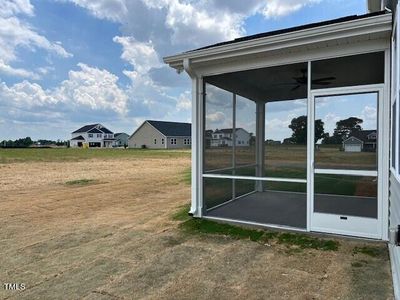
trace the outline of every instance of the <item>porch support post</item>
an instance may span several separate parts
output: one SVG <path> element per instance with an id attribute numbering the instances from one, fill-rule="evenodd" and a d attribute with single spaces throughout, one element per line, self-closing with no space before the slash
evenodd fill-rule
<path id="1" fill-rule="evenodd" d="M 192 119 L 191 136 L 192 140 L 191 151 L 192 166 L 191 173 L 191 207 L 189 213 L 195 217 L 202 217 L 203 213 L 203 192 L 202 176 L 203 170 L 203 80 L 197 76 L 191 67 L 189 59 L 185 59 L 183 63 L 185 71 L 187 72 L 191 79 L 192 83 Z"/>
<path id="2" fill-rule="evenodd" d="M 264 138 L 265 134 L 265 103 L 260 101 L 256 102 L 256 142 L 255 140 L 256 146 L 256 165 L 257 163 L 256 172 L 256 177 L 264 177 L 264 168 L 265 146 Z M 263 181 L 256 181 L 256 185 L 255 190 L 258 192 L 262 192 L 264 183 Z"/>
<path id="3" fill-rule="evenodd" d="M 233 112 L 232 116 L 233 114 L 232 120 L 233 118 L 232 135 L 232 166 L 233 170 L 232 175 L 236 175 L 236 94 L 232 93 Z M 236 199 L 236 183 L 234 178 L 232 181 L 232 199 Z"/>

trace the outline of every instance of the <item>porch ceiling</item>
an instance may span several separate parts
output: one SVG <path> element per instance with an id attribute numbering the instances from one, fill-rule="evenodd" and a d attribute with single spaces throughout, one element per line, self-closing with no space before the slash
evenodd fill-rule
<path id="1" fill-rule="evenodd" d="M 223 74 L 205 77 L 206 82 L 225 90 L 255 101 L 260 101 L 267 102 L 298 99 L 307 98 L 307 63 L 298 63 L 288 65 L 264 68 Z M 330 84 L 320 86 L 325 88 L 341 86 L 358 85 L 380 82 L 383 77 L 383 72 L 384 56 L 375 53 L 361 55 L 351 56 L 333 60 L 319 61 L 312 64 L 312 79 L 334 77 Z M 303 84 L 298 84 L 294 78 L 304 78 Z"/>

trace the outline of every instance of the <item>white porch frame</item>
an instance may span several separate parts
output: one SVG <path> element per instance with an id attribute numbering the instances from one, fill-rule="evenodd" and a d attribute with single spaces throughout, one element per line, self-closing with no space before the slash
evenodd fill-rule
<path id="1" fill-rule="evenodd" d="M 310 169 L 308 173 L 308 213 L 310 226 L 307 230 L 312 231 L 347 235 L 377 239 L 388 240 L 388 213 L 384 214 L 384 207 L 388 207 L 388 194 L 384 192 L 389 190 L 389 143 L 385 143 L 389 138 L 390 123 L 385 120 L 385 116 L 389 117 L 390 111 L 390 100 L 385 92 L 385 84 L 376 84 L 372 85 L 356 86 L 311 90 L 309 96 L 308 107 L 310 113 L 308 117 L 308 165 Z M 353 170 L 316 169 L 314 159 L 315 155 L 314 142 L 315 97 L 328 96 L 355 94 L 361 94 L 363 93 L 377 93 L 378 123 L 377 171 Z M 338 223 L 338 216 L 333 214 L 321 213 L 317 213 L 313 211 L 314 205 L 314 174 L 332 174 L 362 176 L 378 176 L 377 209 L 377 219 L 348 216 L 352 224 L 353 230 L 348 230 L 345 228 L 347 224 L 343 224 Z M 376 231 L 370 230 L 376 227 Z"/>
<path id="2" fill-rule="evenodd" d="M 310 102 L 311 92 L 311 65 L 312 61 L 381 51 L 385 52 L 385 75 L 384 84 L 378 87 L 382 89 L 383 107 L 379 112 L 381 121 L 385 120 L 383 135 L 382 133 L 378 140 L 385 141 L 389 140 L 390 78 L 390 38 L 388 38 L 392 29 L 392 16 L 388 14 L 359 20 L 288 33 L 277 36 L 270 37 L 189 52 L 165 58 L 165 62 L 179 71 L 184 70 L 190 75 L 192 83 L 192 204 L 190 212 L 196 217 L 203 217 L 203 178 L 220 176 L 203 172 L 204 136 L 204 85 L 203 78 L 207 76 L 282 65 L 308 62 L 308 118 L 312 112 Z M 379 163 L 382 167 L 380 176 L 382 197 L 380 214 L 382 222 L 381 239 L 388 240 L 388 196 L 389 152 L 388 143 L 381 142 L 384 146 L 379 155 Z M 308 150 L 307 163 L 307 197 L 311 194 L 310 179 L 313 175 L 311 164 L 313 158 Z M 271 180 L 273 178 L 239 176 L 224 176 L 224 178 L 258 180 L 259 182 Z M 307 199 L 307 226 L 306 231 L 311 231 L 311 199 Z M 277 228 L 288 229 L 284 226 L 266 224 L 254 224 Z M 277 181 L 288 181 L 288 179 L 273 179 Z M 304 183 L 303 179 L 294 181 Z M 252 223 L 232 220 L 241 223 Z M 294 229 L 300 231 L 304 230 Z"/>

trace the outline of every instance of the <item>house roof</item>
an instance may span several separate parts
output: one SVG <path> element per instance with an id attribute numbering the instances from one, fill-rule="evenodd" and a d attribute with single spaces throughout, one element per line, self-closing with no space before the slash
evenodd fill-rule
<path id="1" fill-rule="evenodd" d="M 103 133 L 103 132 L 96 128 L 93 128 L 87 132 L 94 133 Z"/>
<path id="2" fill-rule="evenodd" d="M 164 121 L 147 120 L 146 122 L 147 122 L 154 127 L 159 131 L 165 136 L 191 136 L 191 124 L 189 123 L 172 122 Z"/>
<path id="3" fill-rule="evenodd" d="M 207 49 L 220 46 L 246 41 L 278 35 L 298 31 L 318 27 L 340 23 L 345 22 L 361 19 L 384 14 L 387 12 L 383 11 L 377 11 L 379 12 L 374 12 L 361 15 L 353 15 L 339 18 L 320 22 L 313 23 L 277 30 L 246 36 L 234 39 L 234 40 L 227 41 L 214 44 L 188 51 L 186 52 L 191 52 L 199 50 Z"/>
<path id="4" fill-rule="evenodd" d="M 233 129 L 234 128 L 228 128 L 224 129 L 218 129 L 213 133 L 232 133 Z M 236 128 L 236 131 L 241 130 L 239 129 L 245 130 L 242 128 Z"/>
<path id="5" fill-rule="evenodd" d="M 71 133 L 74 133 L 87 132 L 91 129 L 100 124 L 89 124 L 91 125 L 86 125 Z"/>
<path id="6" fill-rule="evenodd" d="M 71 139 L 72 140 L 85 140 L 82 135 L 80 135 L 78 136 Z"/>
<path id="7" fill-rule="evenodd" d="M 128 137 L 128 134 L 123 132 L 121 133 L 114 133 L 114 137 L 116 138 L 120 135 L 127 135 Z"/>
<path id="8" fill-rule="evenodd" d="M 112 134 L 113 132 L 109 130 L 105 127 L 101 127 L 100 130 L 105 133 L 108 134 Z"/>
<path id="9" fill-rule="evenodd" d="M 215 63 L 217 61 L 232 60 L 236 57 L 248 57 L 253 58 L 255 54 L 265 55 L 270 52 L 278 52 L 298 47 L 315 44 L 315 46 L 320 46 L 319 42 L 336 40 L 340 44 L 349 42 L 347 37 L 357 37 L 362 41 L 373 38 L 389 37 L 392 30 L 392 14 L 385 11 L 380 11 L 361 15 L 354 15 L 331 20 L 262 33 L 243 37 L 232 40 L 210 45 L 204 47 L 189 51 L 164 57 L 163 60 L 171 67 L 179 71 L 186 70 L 190 72 L 194 71 L 198 67 L 211 60 Z"/>
<path id="10" fill-rule="evenodd" d="M 89 131 L 92 133 L 105 133 L 110 134 L 114 133 L 110 131 L 110 130 L 98 123 L 96 124 L 92 124 L 86 125 L 71 133 L 85 133 Z M 100 131 L 92 131 L 93 130 L 102 130 Z M 94 127 L 99 127 L 99 129 L 98 129 Z"/>
<path id="11" fill-rule="evenodd" d="M 376 138 L 374 139 L 368 139 L 368 135 L 369 135 L 372 133 L 376 133 L 376 130 L 361 130 L 359 131 L 353 131 L 346 140 L 343 141 L 344 143 L 350 139 L 353 138 L 355 138 L 359 140 L 364 143 L 369 142 L 371 143 L 376 142 Z"/>

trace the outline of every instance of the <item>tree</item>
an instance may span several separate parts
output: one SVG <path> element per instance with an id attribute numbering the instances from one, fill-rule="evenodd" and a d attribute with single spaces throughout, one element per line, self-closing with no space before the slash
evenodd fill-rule
<path id="1" fill-rule="evenodd" d="M 302 116 L 292 119 L 291 123 L 288 127 L 293 131 L 291 138 L 292 142 L 296 144 L 306 144 L 307 142 L 307 116 Z M 324 122 L 320 119 L 316 120 L 315 121 L 315 140 L 317 141 L 325 137 L 324 128 Z"/>
<path id="2" fill-rule="evenodd" d="M 346 119 L 341 120 L 336 123 L 336 127 L 333 134 L 334 139 L 340 143 L 345 139 L 351 134 L 351 132 L 363 130 L 360 124 L 364 123 L 363 122 L 363 120 L 355 117 L 351 117 Z"/>

